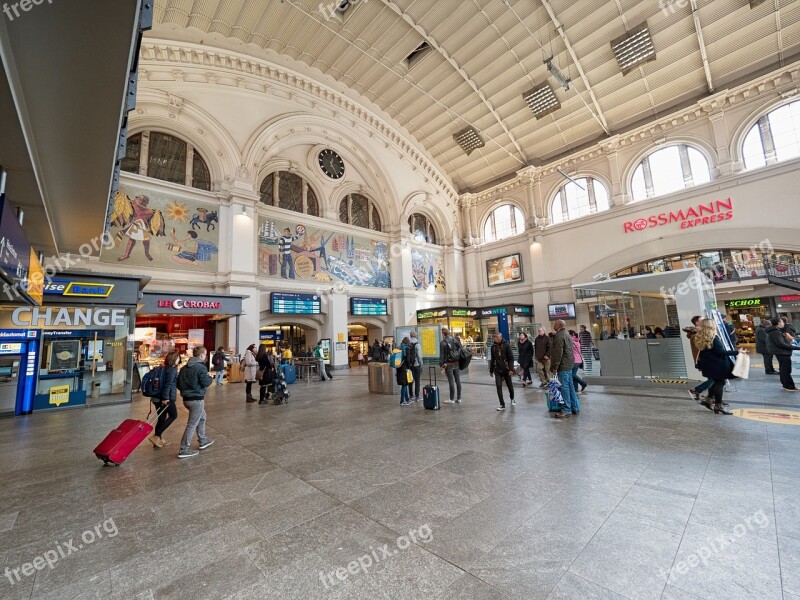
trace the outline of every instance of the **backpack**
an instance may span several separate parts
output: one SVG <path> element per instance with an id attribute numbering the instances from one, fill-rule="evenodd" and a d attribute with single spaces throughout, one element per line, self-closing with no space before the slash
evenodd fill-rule
<path id="1" fill-rule="evenodd" d="M 462 346 L 459 351 L 459 369 L 463 370 L 467 369 L 471 361 L 472 357 L 472 352 L 468 349 L 466 347 Z"/>
<path id="2" fill-rule="evenodd" d="M 222 353 L 218 351 L 214 355 L 212 361 L 212 363 L 215 368 L 215 369 L 219 369 L 222 365 L 224 361 L 224 359 Z"/>
<path id="3" fill-rule="evenodd" d="M 147 372 L 142 379 L 140 388 L 142 393 L 145 397 L 155 398 L 159 396 L 162 388 L 164 366 L 159 366 L 154 369 Z"/>
<path id="4" fill-rule="evenodd" d="M 405 366 L 409 368 L 413 367 L 416 360 L 416 350 L 415 348 L 416 344 L 409 344 L 406 349 L 405 360 Z"/>
<path id="5" fill-rule="evenodd" d="M 452 340 L 450 337 L 449 339 L 445 341 L 447 349 L 445 358 L 446 362 L 460 362 L 460 355 L 459 348 Z"/>
<path id="6" fill-rule="evenodd" d="M 395 349 L 390 358 L 390 366 L 396 369 L 402 367 L 404 359 L 403 352 L 399 349 Z"/>

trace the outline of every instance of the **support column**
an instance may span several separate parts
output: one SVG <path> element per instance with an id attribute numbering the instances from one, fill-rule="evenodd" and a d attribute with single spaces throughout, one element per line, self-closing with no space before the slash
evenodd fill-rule
<path id="1" fill-rule="evenodd" d="M 390 246 L 392 290 L 392 314 L 391 333 L 396 327 L 416 324 L 417 293 L 413 286 L 412 275 L 411 243 L 411 235 L 407 228 L 399 225 L 394 225 L 391 234 Z"/>
<path id="2" fill-rule="evenodd" d="M 539 222 L 538 217 L 543 216 L 537 206 L 534 181 L 537 173 L 535 167 L 527 167 L 517 172 L 517 177 L 521 179 L 525 187 L 525 194 L 528 216 L 526 226 L 527 229 L 531 229 L 536 228 Z"/>
<path id="3" fill-rule="evenodd" d="M 331 369 L 343 369 L 348 367 L 348 354 L 347 349 L 348 327 L 348 295 L 344 292 L 335 289 L 324 296 L 326 300 L 323 304 L 327 309 L 326 319 L 323 328 L 323 337 L 331 339 Z M 336 349 L 338 343 L 340 348 Z"/>
<path id="4" fill-rule="evenodd" d="M 602 146 L 607 153 L 609 165 L 609 171 L 611 182 L 611 195 L 610 202 L 611 206 L 621 206 L 630 202 L 630 196 L 625 193 L 625 187 L 623 183 L 618 151 L 619 143 L 619 138 L 615 136 Z"/>
<path id="5" fill-rule="evenodd" d="M 729 133 L 724 111 L 719 110 L 709 114 L 708 118 L 711 124 L 714 138 L 714 143 L 718 161 L 718 172 L 715 176 L 724 176 L 732 174 L 734 169 L 732 158 L 729 149 Z"/>

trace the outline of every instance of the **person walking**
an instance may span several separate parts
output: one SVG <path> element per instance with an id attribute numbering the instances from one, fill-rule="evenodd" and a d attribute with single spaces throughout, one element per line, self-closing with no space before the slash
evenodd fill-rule
<path id="1" fill-rule="evenodd" d="M 493 344 L 491 348 L 489 363 L 489 368 L 490 376 L 494 376 L 500 406 L 496 409 L 502 412 L 505 408 L 505 403 L 503 395 L 503 384 L 505 383 L 509 391 L 510 399 L 512 407 L 516 404 L 512 380 L 514 360 L 510 346 L 503 338 L 501 333 L 496 332 L 493 337 Z"/>
<path id="2" fill-rule="evenodd" d="M 579 336 L 574 330 L 570 330 L 569 333 L 572 339 L 574 363 L 572 369 L 572 381 L 577 395 L 578 391 L 583 392 L 587 386 L 587 384 L 578 374 L 579 369 L 583 368 L 583 360 L 581 352 L 581 346 Z"/>
<path id="3" fill-rule="evenodd" d="M 593 346 L 591 333 L 590 333 L 585 325 L 579 325 L 579 337 L 581 349 L 581 352 L 585 366 L 585 370 L 591 370 L 593 357 Z"/>
<path id="4" fill-rule="evenodd" d="M 159 414 L 154 433 L 150 438 L 151 443 L 158 449 L 170 444 L 163 439 L 163 432 L 177 419 L 177 409 L 176 405 L 177 395 L 177 380 L 178 372 L 177 365 L 180 360 L 180 356 L 178 352 L 172 351 L 167 354 L 164 361 L 161 389 L 159 395 L 159 401 L 157 405 L 154 399 L 153 400 L 157 409 L 163 411 Z"/>
<path id="5" fill-rule="evenodd" d="M 258 364 L 255 354 L 255 344 L 251 344 L 245 351 L 242 363 L 244 366 L 244 380 L 246 384 L 246 402 L 250 403 L 257 401 L 252 395 L 252 387 L 257 378 Z"/>
<path id="6" fill-rule="evenodd" d="M 225 371 L 225 364 L 227 360 L 225 357 L 223 346 L 219 346 L 217 350 L 212 357 L 211 364 L 215 374 L 215 381 L 217 386 L 223 385 L 223 379 Z"/>
<path id="7" fill-rule="evenodd" d="M 772 325 L 770 319 L 762 318 L 755 331 L 756 345 L 756 352 L 761 355 L 764 363 L 765 374 L 778 374 L 773 365 L 773 355 L 768 351 L 767 344 L 767 327 Z"/>
<path id="8" fill-rule="evenodd" d="M 518 361 L 522 371 L 522 384 L 524 388 L 532 382 L 530 370 L 533 365 L 534 353 L 534 347 L 532 343 L 525 332 L 521 332 L 519 336 L 518 347 Z"/>
<path id="9" fill-rule="evenodd" d="M 548 375 L 550 367 L 550 358 L 552 339 L 546 333 L 544 328 L 540 327 L 537 331 L 537 336 L 534 340 L 534 355 L 536 362 L 536 370 L 541 382 L 539 387 L 544 388 L 548 386 L 549 377 Z"/>
<path id="10" fill-rule="evenodd" d="M 206 413 L 204 407 L 204 401 L 206 390 L 213 382 L 207 370 L 205 363 L 207 355 L 206 347 L 199 346 L 192 349 L 192 357 L 178 374 L 177 387 L 182 396 L 184 405 L 189 412 L 186 428 L 184 432 L 178 457 L 185 458 L 198 455 L 200 451 L 191 449 L 191 442 L 196 431 L 200 450 L 207 448 L 215 442 L 206 436 Z"/>
<path id="11" fill-rule="evenodd" d="M 573 382 L 572 373 L 574 362 L 574 355 L 571 337 L 567 333 L 565 320 L 557 320 L 554 324 L 555 335 L 552 343 L 550 372 L 556 375 L 561 386 L 561 393 L 565 404 L 560 411 L 555 413 L 555 418 L 567 418 L 573 414 L 579 414 L 580 406 Z"/>
<path id="12" fill-rule="evenodd" d="M 411 369 L 414 380 L 413 386 L 414 392 L 410 399 L 416 402 L 420 401 L 421 375 L 423 363 L 423 358 L 421 346 L 418 341 L 417 335 L 415 331 L 410 332 L 410 344 L 413 351 L 413 362 L 411 366 Z"/>
<path id="13" fill-rule="evenodd" d="M 700 349 L 697 364 L 703 375 L 714 381 L 709 391 L 709 401 L 700 402 L 716 414 L 731 415 L 734 414 L 723 405 L 723 393 L 726 379 L 732 378 L 733 363 L 729 357 L 738 355 L 739 351 L 734 349 L 729 351 L 725 349 L 713 319 L 704 319 L 695 337 L 696 346 Z"/>
<path id="14" fill-rule="evenodd" d="M 442 333 L 442 339 L 440 343 L 440 352 L 439 363 L 441 370 L 447 377 L 449 386 L 449 400 L 444 401 L 451 404 L 456 403 L 460 403 L 462 399 L 462 386 L 460 378 L 459 359 L 460 342 L 450 336 L 449 328 L 443 327 L 441 331 Z"/>
<path id="15" fill-rule="evenodd" d="M 413 359 L 413 351 L 411 348 L 409 337 L 404 337 L 401 342 L 400 348 L 402 358 L 400 366 L 396 370 L 396 378 L 397 384 L 401 387 L 400 402 L 400 406 L 407 406 L 411 405 L 409 398 L 409 390 L 408 373 L 410 370 L 410 364 Z"/>
<path id="16" fill-rule="evenodd" d="M 780 382 L 785 391 L 796 392 L 800 391 L 796 386 L 791 375 L 792 368 L 791 361 L 792 352 L 800 348 L 791 345 L 787 340 L 784 333 L 785 323 L 782 318 L 773 318 L 771 322 L 771 326 L 766 329 L 767 338 L 766 342 L 768 353 L 774 355 L 777 360 L 779 367 Z"/>
<path id="17" fill-rule="evenodd" d="M 261 345 L 256 356 L 258 366 L 258 370 L 262 376 L 258 379 L 259 387 L 259 404 L 268 404 L 267 392 L 268 386 L 274 382 L 275 372 L 275 366 L 271 357 L 267 349 L 266 345 Z"/>
<path id="18" fill-rule="evenodd" d="M 327 381 L 331 378 L 328 377 L 324 362 L 324 357 L 322 348 L 320 343 L 318 341 L 313 350 L 313 355 L 316 361 L 318 369 L 321 375 L 321 381 Z"/>
<path id="19" fill-rule="evenodd" d="M 698 364 L 699 354 L 702 348 L 698 347 L 696 335 L 702 327 L 703 317 L 698 314 L 691 319 L 692 326 L 684 329 L 691 346 L 694 363 Z M 707 378 L 705 382 L 689 390 L 689 394 L 696 402 L 700 402 L 702 393 L 711 387 L 714 383 L 713 379 Z"/>

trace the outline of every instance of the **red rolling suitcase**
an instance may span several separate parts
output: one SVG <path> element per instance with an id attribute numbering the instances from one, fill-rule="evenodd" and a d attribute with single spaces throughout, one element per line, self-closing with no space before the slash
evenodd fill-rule
<path id="1" fill-rule="evenodd" d="M 152 422 L 133 419 L 127 419 L 109 433 L 106 437 L 94 450 L 94 454 L 107 465 L 112 464 L 117 466 L 124 462 L 128 457 L 152 432 L 154 428 Z M 154 423 L 161 411 L 157 411 L 153 420 Z"/>

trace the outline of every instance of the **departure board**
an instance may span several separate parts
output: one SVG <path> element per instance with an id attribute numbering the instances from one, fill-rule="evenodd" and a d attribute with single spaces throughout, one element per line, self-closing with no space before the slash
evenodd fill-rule
<path id="1" fill-rule="evenodd" d="M 351 315 L 385 316 L 388 314 L 387 307 L 387 300 L 384 298 L 363 298 L 353 297 L 350 299 L 351 309 Z"/>
<path id="2" fill-rule="evenodd" d="M 271 312 L 275 314 L 321 314 L 321 301 L 320 296 L 313 294 L 285 293 L 271 292 Z"/>

